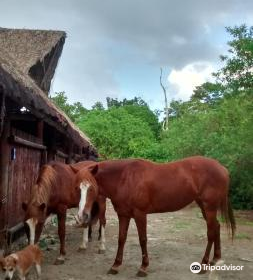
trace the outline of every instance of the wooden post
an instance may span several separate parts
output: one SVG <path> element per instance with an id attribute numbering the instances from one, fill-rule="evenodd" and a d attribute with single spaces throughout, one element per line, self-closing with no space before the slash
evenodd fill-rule
<path id="1" fill-rule="evenodd" d="M 49 144 L 48 149 L 47 158 L 48 162 L 53 161 L 55 160 L 56 150 L 56 133 L 55 128 L 52 133 L 51 139 Z"/>
<path id="2" fill-rule="evenodd" d="M 73 140 L 72 142 L 70 138 L 68 145 L 69 143 L 68 148 L 68 157 L 66 161 L 67 164 L 69 164 L 73 163 L 72 160 L 74 148 Z"/>
<path id="3" fill-rule="evenodd" d="M 7 248 L 6 245 L 7 245 L 6 240 L 6 231 L 8 224 L 8 208 L 7 210 L 8 204 L 8 185 L 9 177 L 8 179 L 9 163 L 9 159 L 10 155 L 9 151 L 8 138 L 10 134 L 10 122 L 7 118 L 5 115 L 2 136 L 1 134 L 0 143 L 0 248 L 4 249 L 5 252 Z"/>
<path id="4" fill-rule="evenodd" d="M 41 142 L 42 146 L 43 145 L 44 129 L 44 122 L 43 120 L 39 120 L 37 123 L 37 138 L 39 138 Z M 41 166 L 47 163 L 47 150 L 43 150 L 42 152 L 41 150 Z"/>
<path id="5" fill-rule="evenodd" d="M 37 138 L 38 138 L 41 140 L 41 144 L 43 144 L 43 134 L 44 124 L 43 120 L 39 120 L 37 123 Z"/>
<path id="6" fill-rule="evenodd" d="M 6 110 L 5 105 L 5 94 L 4 94 L 2 86 L 0 84 L 0 138 L 3 131 L 4 124 L 5 110 Z"/>

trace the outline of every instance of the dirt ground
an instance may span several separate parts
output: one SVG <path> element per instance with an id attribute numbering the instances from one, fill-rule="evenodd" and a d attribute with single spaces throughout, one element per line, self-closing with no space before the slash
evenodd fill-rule
<path id="1" fill-rule="evenodd" d="M 77 210 L 71 210 L 68 215 L 68 221 L 66 241 L 67 254 L 65 264 L 56 266 L 53 263 L 58 253 L 58 239 L 56 235 L 57 230 L 56 225 L 50 224 L 44 230 L 43 235 L 48 237 L 40 243 L 48 249 L 44 251 L 44 263 L 42 269 L 42 280 L 66 280 L 101 279 L 112 280 L 139 279 L 135 276 L 141 261 L 141 255 L 136 228 L 133 220 L 130 225 L 127 242 L 125 248 L 123 265 L 118 275 L 107 275 L 107 272 L 114 260 L 117 247 L 118 219 L 116 215 L 110 203 L 109 202 L 107 212 L 106 243 L 106 254 L 98 254 L 97 228 L 94 229 L 93 236 L 93 241 L 89 243 L 89 248 L 84 252 L 77 252 L 81 239 L 82 230 L 71 225 L 74 223 L 73 214 Z M 206 225 L 197 207 L 190 207 L 174 213 L 158 214 L 148 215 L 148 248 L 150 260 L 150 266 L 148 272 L 148 279 L 163 280 L 167 279 L 174 280 L 208 279 L 208 274 L 201 275 L 193 274 L 189 269 L 191 263 L 196 261 L 200 262 L 204 252 L 206 244 Z M 222 227 L 222 247 L 223 259 L 227 265 L 245 266 L 242 271 L 230 271 L 222 272 L 219 279 L 246 279 L 252 279 L 253 271 L 253 212 L 236 212 L 237 222 L 238 223 L 236 237 L 233 243 L 228 237 L 225 227 Z M 34 276 L 32 272 L 29 279 L 33 279 Z"/>

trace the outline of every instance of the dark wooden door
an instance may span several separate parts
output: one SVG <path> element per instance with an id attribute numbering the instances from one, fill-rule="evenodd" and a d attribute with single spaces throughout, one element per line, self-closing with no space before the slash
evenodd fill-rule
<path id="1" fill-rule="evenodd" d="M 31 192 L 32 185 L 36 182 L 41 164 L 42 151 L 38 149 L 27 146 L 19 145 L 14 143 L 10 144 L 9 155 L 8 197 L 8 218 L 7 216 L 8 224 L 8 228 L 12 227 L 23 221 L 24 214 L 22 208 L 22 202 L 29 200 Z M 30 137 L 29 141 L 33 140 Z"/>

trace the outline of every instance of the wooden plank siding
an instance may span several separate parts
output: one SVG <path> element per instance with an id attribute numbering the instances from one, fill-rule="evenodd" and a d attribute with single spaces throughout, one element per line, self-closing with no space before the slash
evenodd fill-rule
<path id="1" fill-rule="evenodd" d="M 28 201 L 30 196 L 31 190 L 32 185 L 36 182 L 37 176 L 40 168 L 41 156 L 41 151 L 24 147 L 19 147 L 13 144 L 10 149 L 11 150 L 16 149 L 15 160 L 10 157 L 9 166 L 9 170 L 8 193 L 8 228 L 12 227 L 23 220 L 23 211 L 21 207 L 23 201 Z"/>
<path id="2" fill-rule="evenodd" d="M 32 147 L 21 145 L 18 143 L 9 143 L 9 154 L 8 195 L 8 229 L 14 226 L 18 223 L 23 221 L 23 211 L 21 207 L 23 201 L 28 201 L 31 191 L 31 187 L 35 182 L 37 178 L 39 170 L 41 166 L 42 152 L 41 150 L 36 148 L 36 146 Z M 12 130 L 12 134 L 13 134 L 21 139 L 23 139 L 34 143 L 41 142 L 33 136 L 17 130 Z"/>

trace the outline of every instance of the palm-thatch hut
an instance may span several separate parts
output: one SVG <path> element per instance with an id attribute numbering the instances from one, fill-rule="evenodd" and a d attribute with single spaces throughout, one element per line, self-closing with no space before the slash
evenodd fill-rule
<path id="1" fill-rule="evenodd" d="M 14 237 L 16 232 L 22 228 L 23 215 L 20 204 L 29 197 L 31 187 L 36 179 L 40 166 L 51 160 L 69 162 L 76 161 L 84 157 L 88 158 L 91 153 L 93 157 L 96 151 L 87 137 L 72 123 L 68 117 L 49 100 L 48 94 L 58 61 L 62 51 L 66 36 L 65 32 L 57 31 L 27 30 L 19 30 L 0 28 L 0 249 Z"/>

